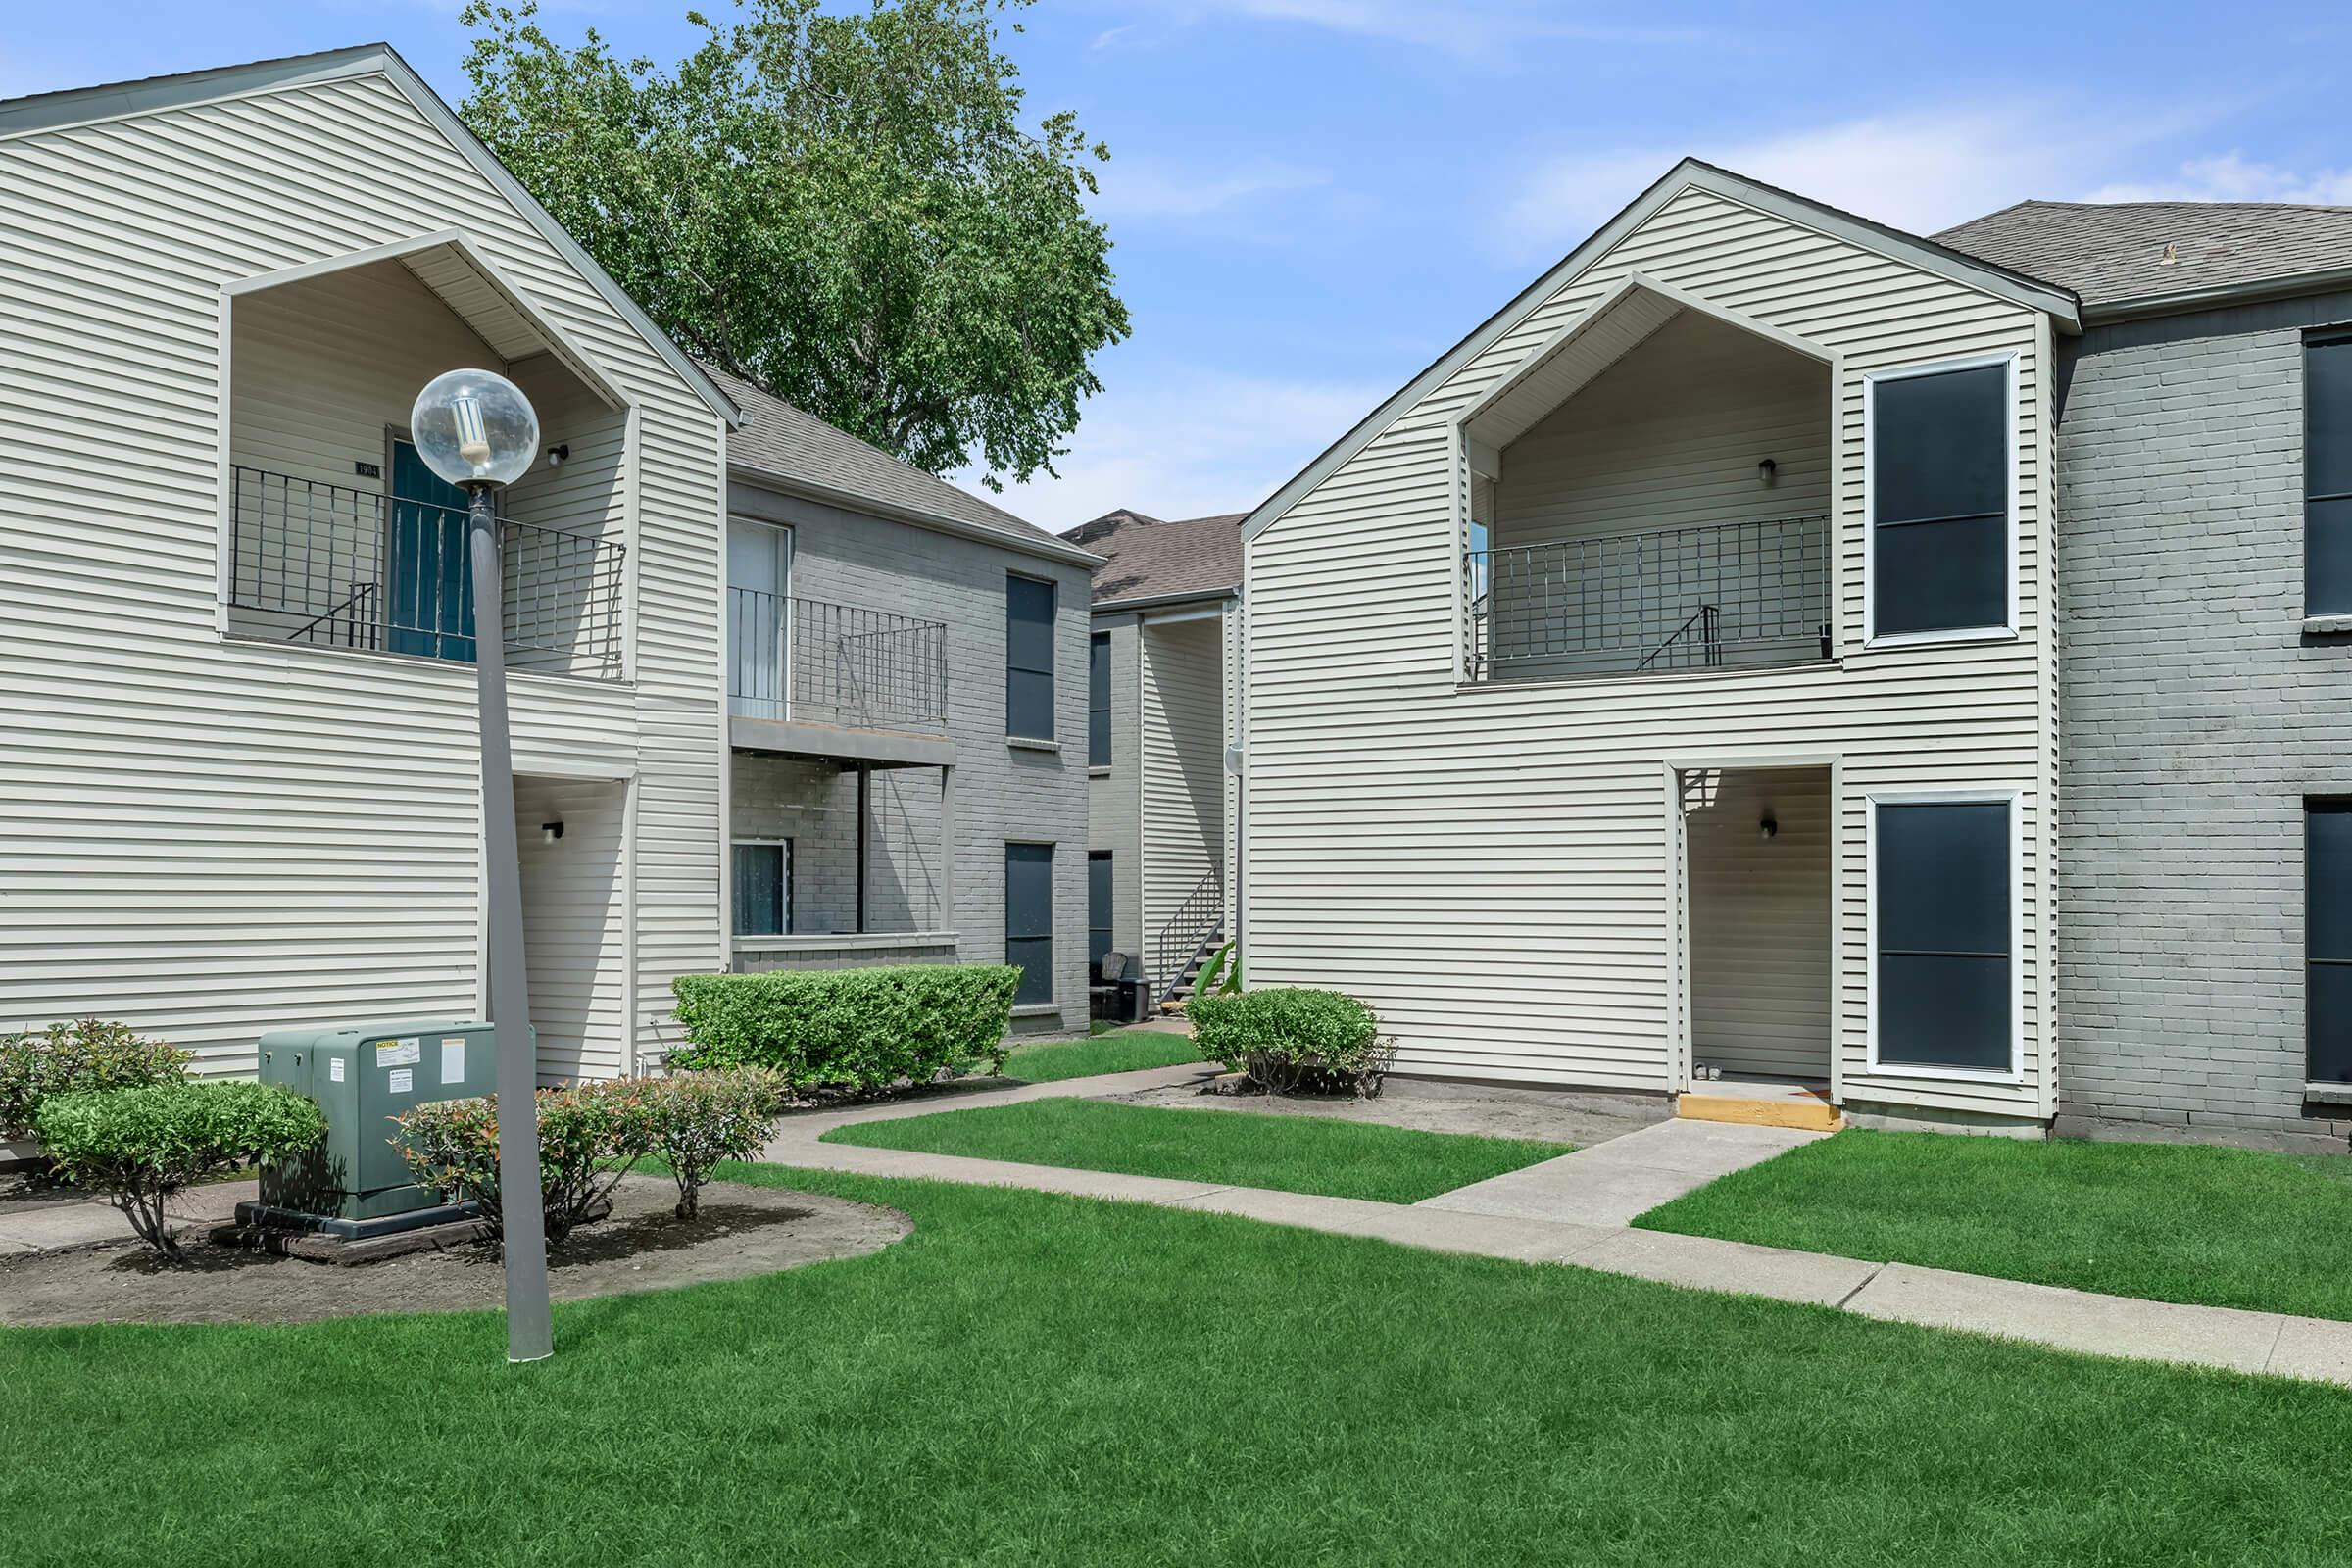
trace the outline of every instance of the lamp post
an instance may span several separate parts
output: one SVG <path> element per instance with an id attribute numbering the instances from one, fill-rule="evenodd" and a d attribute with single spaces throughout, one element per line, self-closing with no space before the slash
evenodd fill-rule
<path id="1" fill-rule="evenodd" d="M 434 473 L 468 492 L 470 574 L 473 588 L 490 985 L 489 1021 L 493 1024 L 505 1284 L 510 1362 L 528 1362 L 551 1356 L 553 1348 L 540 1181 L 533 1033 L 530 1026 L 503 656 L 502 562 L 495 493 L 526 472 L 538 451 L 539 429 L 534 410 L 519 389 L 500 375 L 476 369 L 458 369 L 433 378 L 418 395 L 411 415 L 411 435 L 418 455 Z"/>

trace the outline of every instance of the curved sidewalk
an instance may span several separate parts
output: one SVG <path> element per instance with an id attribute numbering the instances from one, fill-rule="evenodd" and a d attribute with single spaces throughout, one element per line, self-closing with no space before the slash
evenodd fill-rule
<path id="1" fill-rule="evenodd" d="M 1675 1195 L 1655 1173 L 1683 1161 L 1686 1190 L 1817 1134 L 1762 1140 L 1669 1134 L 1666 1128 L 1709 1128 L 1710 1124 L 1670 1122 L 1412 1205 L 818 1142 L 834 1126 L 1047 1098 L 1106 1096 L 1199 1080 L 1208 1069 L 1187 1065 L 790 1118 L 760 1156 L 766 1161 L 852 1173 L 999 1186 L 1207 1211 L 1446 1251 L 1588 1268 L 1683 1287 L 1813 1304 L 1883 1320 L 2008 1338 L 2077 1352 L 2300 1378 L 2352 1387 L 2352 1323 L 2265 1312 L 2143 1300 L 1897 1263 L 1878 1262 L 1634 1228 L 1612 1216 L 1637 1200 L 1644 1209 Z"/>

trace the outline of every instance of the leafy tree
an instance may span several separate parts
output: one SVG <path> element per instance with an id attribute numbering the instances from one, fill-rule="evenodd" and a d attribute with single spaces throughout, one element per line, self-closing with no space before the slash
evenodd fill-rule
<path id="1" fill-rule="evenodd" d="M 999 14 L 1029 0 L 876 0 L 860 14 L 824 14 L 815 0 L 737 0 L 740 17 L 726 25 L 689 12 L 705 38 L 674 70 L 615 58 L 595 29 L 567 48 L 541 30 L 535 8 L 469 0 L 466 122 L 622 285 L 688 350 L 932 472 L 979 461 L 990 484 L 1051 468 L 1086 396 L 1101 389 L 1089 357 L 1128 334 L 1128 312 L 1112 291 L 1108 236 L 1082 205 L 1107 148 L 1086 140 L 1069 111 L 1024 125 L 1016 67 L 999 48 Z"/>

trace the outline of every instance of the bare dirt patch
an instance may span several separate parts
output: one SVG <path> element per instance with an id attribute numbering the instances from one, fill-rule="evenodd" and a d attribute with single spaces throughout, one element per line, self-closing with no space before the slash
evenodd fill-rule
<path id="1" fill-rule="evenodd" d="M 0 1323 L 23 1326 L 97 1323 L 291 1323 L 371 1313 L 475 1310 L 503 1304 L 503 1275 L 494 1250 L 475 1244 L 352 1266 L 321 1263 L 191 1238 L 189 1267 L 165 1265 L 132 1241 L 125 1231 L 124 1244 L 47 1252 L 0 1262 Z M 564 1301 L 745 1277 L 877 1251 L 910 1232 L 911 1222 L 895 1210 L 820 1195 L 717 1182 L 705 1187 L 700 1214 L 693 1222 L 674 1219 L 675 1186 L 665 1179 L 632 1175 L 615 1192 L 612 1217 L 579 1232 L 550 1255 L 551 1296 Z"/>
<path id="2" fill-rule="evenodd" d="M 1527 1139 L 1587 1147 L 1641 1129 L 1668 1114 L 1664 1106 L 1638 1102 L 1611 1102 L 1593 1098 L 1485 1097 L 1464 1091 L 1434 1096 L 1392 1085 L 1376 1098 L 1358 1099 L 1350 1095 L 1265 1094 L 1237 1086 L 1238 1079 L 1229 1076 L 1199 1087 L 1180 1085 L 1104 1098 L 1135 1104 L 1180 1108 L 1203 1108 L 1357 1121 L 1435 1132 Z"/>

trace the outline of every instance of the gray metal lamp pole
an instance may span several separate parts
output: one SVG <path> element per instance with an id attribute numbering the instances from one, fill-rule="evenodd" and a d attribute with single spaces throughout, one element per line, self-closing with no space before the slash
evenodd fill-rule
<path id="1" fill-rule="evenodd" d="M 489 958 L 490 1019 L 494 1027 L 503 1250 L 510 1362 L 529 1362 L 553 1353 L 535 1099 L 535 1048 L 527 991 L 503 646 L 502 562 L 495 493 L 530 468 L 540 438 L 535 413 L 519 389 L 492 372 L 466 369 L 438 376 L 420 392 L 412 414 L 411 433 L 420 457 L 435 473 L 469 493 L 469 569 L 473 591 Z"/>

